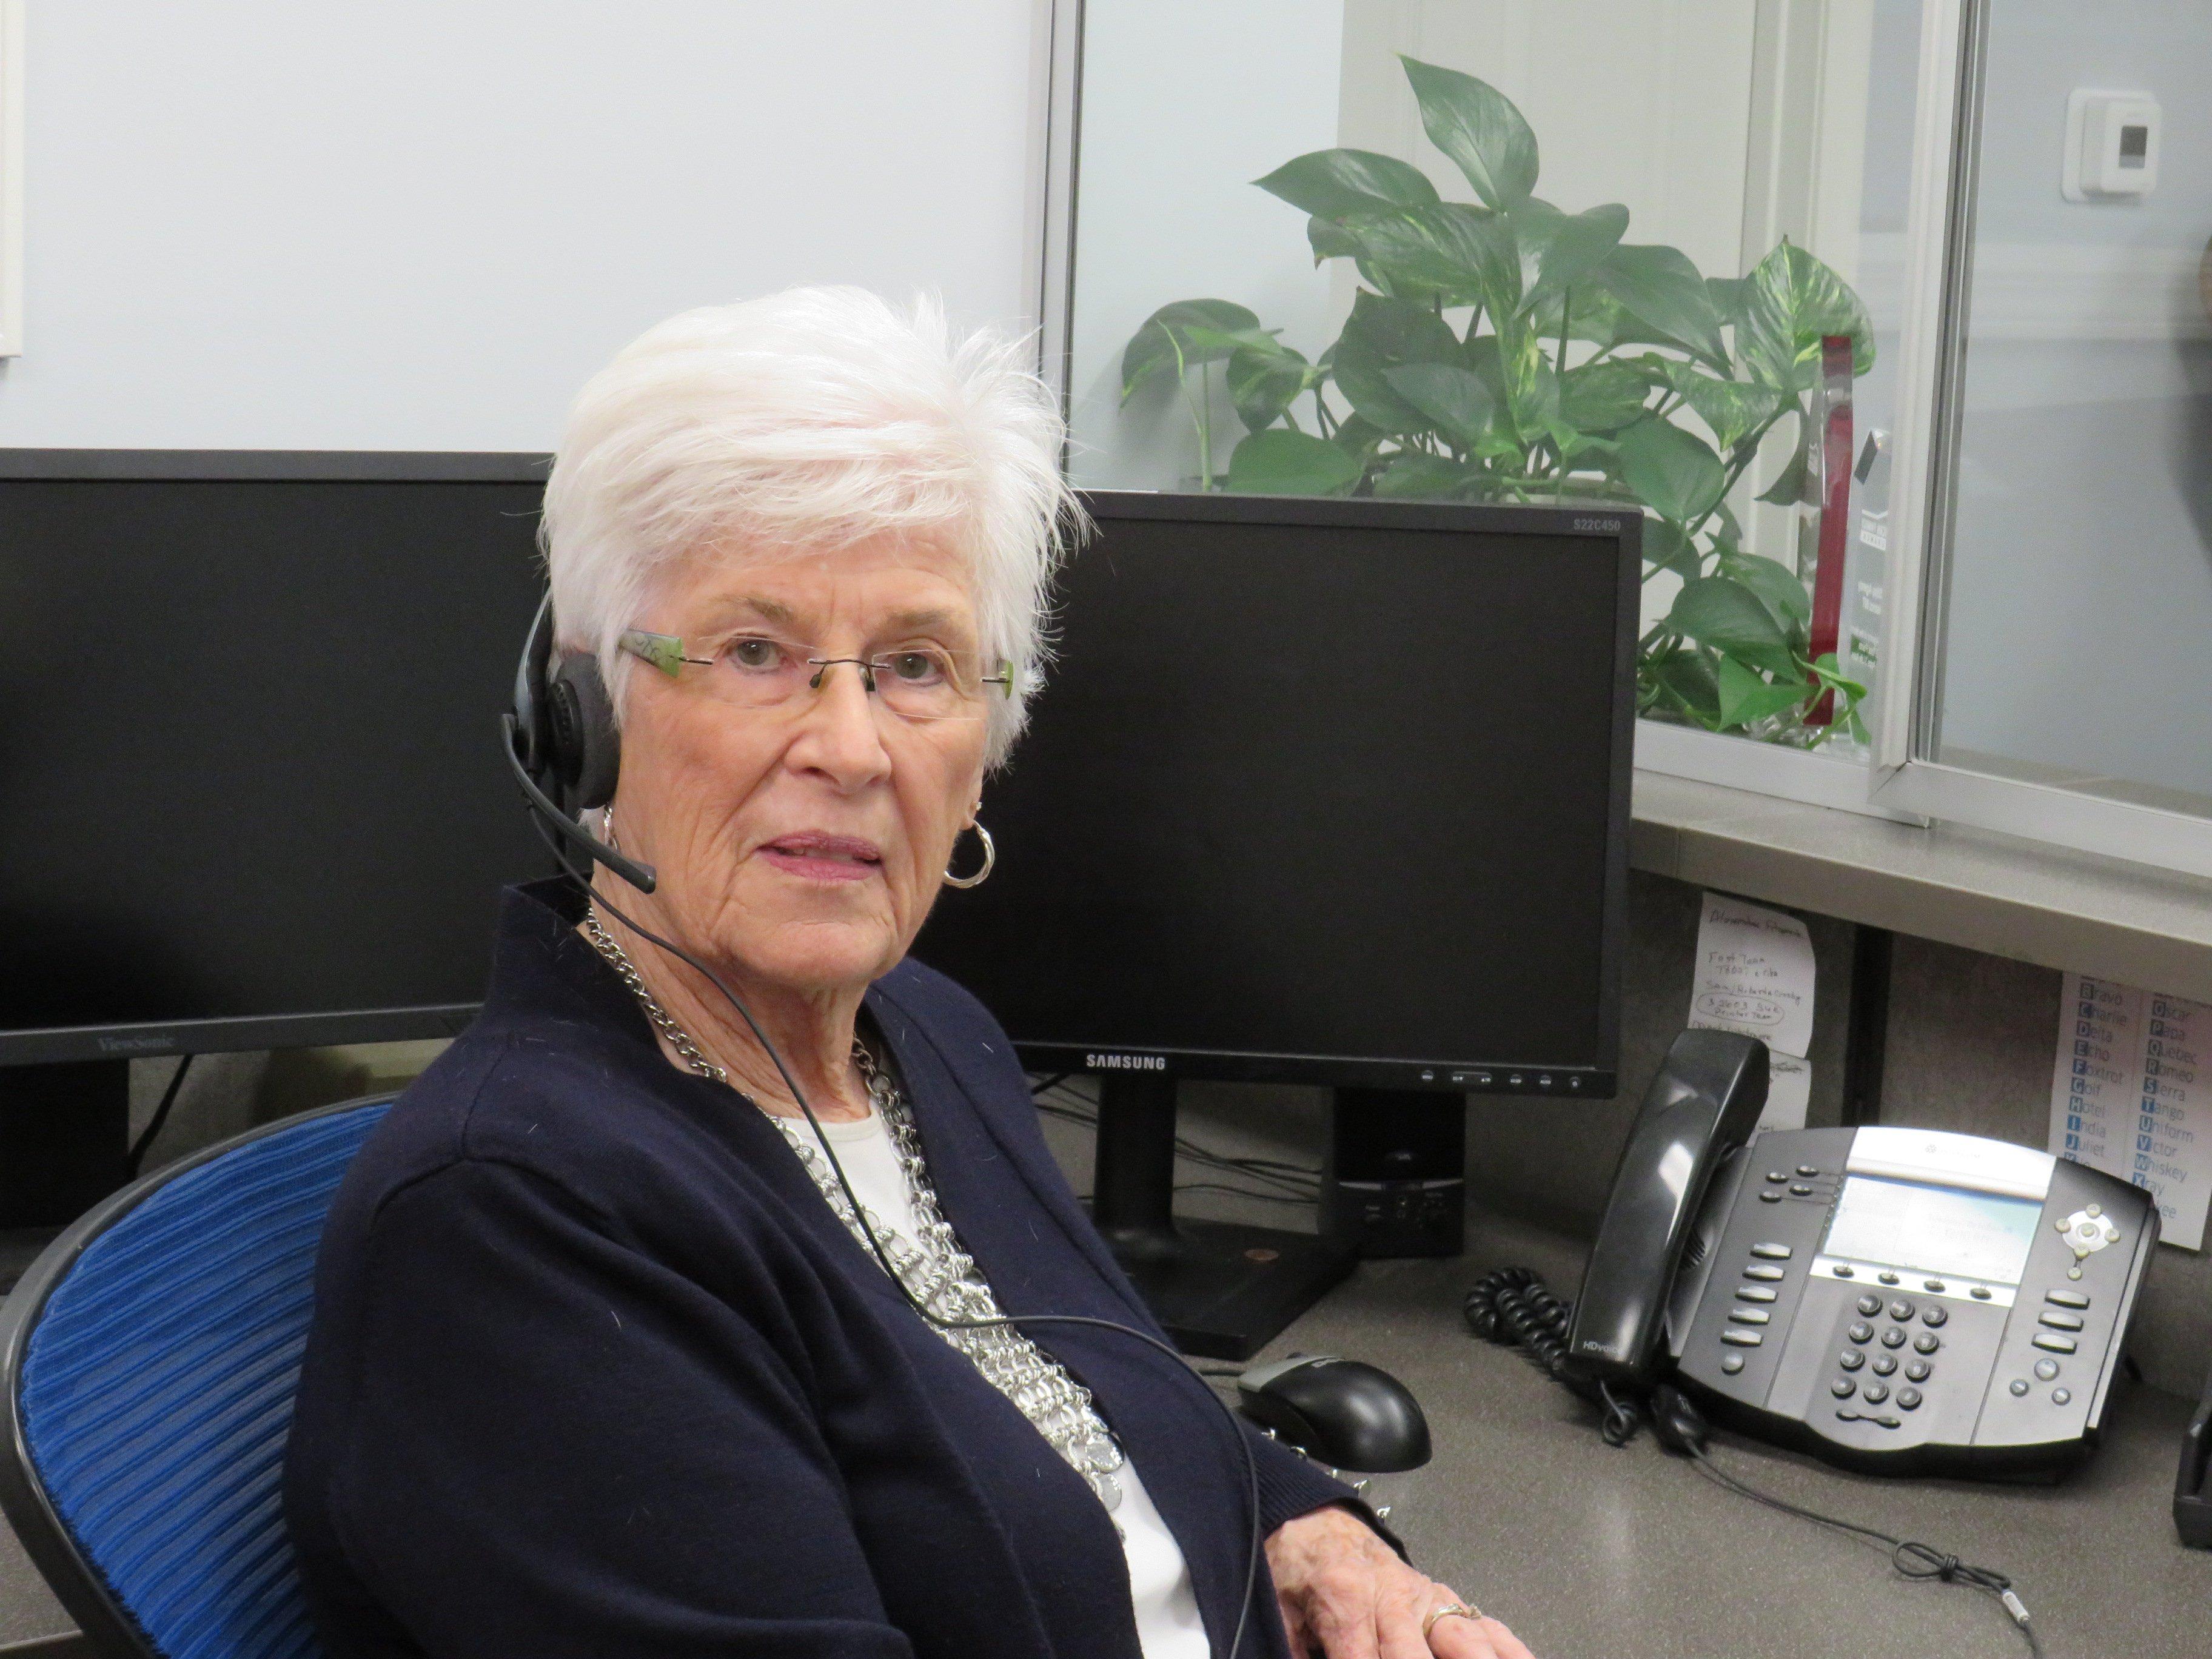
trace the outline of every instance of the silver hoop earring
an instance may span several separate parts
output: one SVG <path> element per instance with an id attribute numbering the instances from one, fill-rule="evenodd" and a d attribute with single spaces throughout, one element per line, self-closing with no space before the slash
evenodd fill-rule
<path id="1" fill-rule="evenodd" d="M 981 843 L 985 857 L 982 865 L 974 874 L 963 877 L 953 875 L 949 866 L 944 875 L 945 884 L 959 889 L 971 889 L 979 885 L 989 877 L 995 862 L 995 848 L 992 838 L 987 829 L 979 822 L 972 825 Z"/>

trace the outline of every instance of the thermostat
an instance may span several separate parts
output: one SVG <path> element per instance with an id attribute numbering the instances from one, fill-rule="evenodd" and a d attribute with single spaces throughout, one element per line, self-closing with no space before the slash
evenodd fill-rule
<path id="1" fill-rule="evenodd" d="M 2146 196 L 2156 185 L 2162 112 L 2158 102 L 2150 94 L 2076 88 L 2069 97 L 2066 142 L 2062 170 L 2062 194 L 2069 201 L 2113 200 Z"/>

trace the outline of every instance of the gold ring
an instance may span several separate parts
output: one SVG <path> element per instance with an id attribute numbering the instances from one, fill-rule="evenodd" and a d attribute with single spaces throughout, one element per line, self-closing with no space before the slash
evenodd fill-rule
<path id="1" fill-rule="evenodd" d="M 1431 1611 L 1425 1618 L 1422 1627 L 1422 1637 L 1425 1641 L 1428 1638 L 1435 1625 L 1447 1617 L 1462 1617 L 1478 1621 L 1485 1617 L 1479 1608 L 1464 1603 L 1455 1602 L 1443 1605 Z"/>

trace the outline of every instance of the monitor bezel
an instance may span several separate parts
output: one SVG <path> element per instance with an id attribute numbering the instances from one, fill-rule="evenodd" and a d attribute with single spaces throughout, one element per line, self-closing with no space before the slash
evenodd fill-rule
<path id="1" fill-rule="evenodd" d="M 1013 1039 L 1025 1068 L 1037 1073 L 1382 1088 L 1566 1098 L 1607 1098 L 1617 1093 L 1635 720 L 1634 658 L 1641 591 L 1642 513 L 1607 501 L 1526 506 L 1243 495 L 1086 490 L 1079 495 L 1093 520 L 1361 528 L 1373 526 L 1474 534 L 1515 534 L 1613 542 L 1616 564 L 1613 720 L 1599 951 L 1599 1003 L 1595 1051 L 1586 1064 L 1542 1063 L 1522 1056 L 1419 1058 L 1294 1054 L 1174 1048 L 1127 1048 Z"/>
<path id="2" fill-rule="evenodd" d="M 544 483 L 554 457 L 539 452 L 485 452 L 59 449 L 0 447 L 0 482 L 257 482 L 260 483 Z M 480 1003 L 461 1003 L 0 1030 L 0 1066 L 400 1041 L 453 1036 L 476 1017 Z M 488 717 L 485 763 L 497 763 Z"/>

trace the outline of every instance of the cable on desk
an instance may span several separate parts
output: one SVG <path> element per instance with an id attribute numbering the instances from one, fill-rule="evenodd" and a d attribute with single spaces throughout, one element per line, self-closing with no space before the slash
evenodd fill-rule
<path id="1" fill-rule="evenodd" d="M 194 1056 L 188 1053 L 180 1058 L 149 1121 L 127 1153 L 128 1174 L 134 1179 L 140 1174 L 148 1152 L 167 1122 Z"/>
<path id="2" fill-rule="evenodd" d="M 1923 1542 L 1905 1540 L 1793 1503 L 1753 1487 L 1717 1466 L 1701 1441 L 1685 1448 L 1698 1471 L 1724 1489 L 1777 1510 L 1857 1537 L 1888 1549 L 1893 1571 L 1911 1580 L 1935 1579 L 1983 1591 L 1996 1598 L 2026 1639 L 2031 1655 L 2042 1659 L 2044 1650 L 2028 1613 L 2006 1575 L 1994 1570 L 1966 1564 Z"/>

